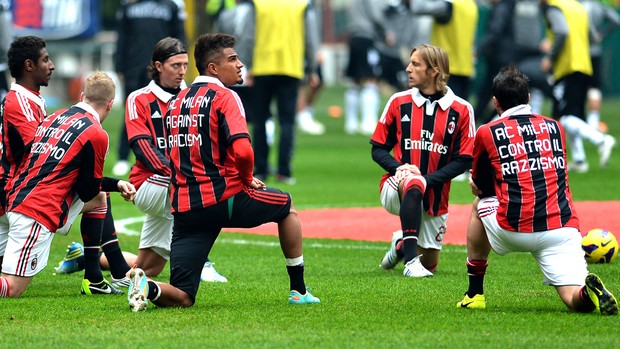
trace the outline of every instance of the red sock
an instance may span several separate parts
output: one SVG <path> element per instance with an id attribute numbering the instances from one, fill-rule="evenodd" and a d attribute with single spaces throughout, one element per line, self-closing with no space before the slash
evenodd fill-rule
<path id="1" fill-rule="evenodd" d="M 9 283 L 7 279 L 1 276 L 0 277 L 0 298 L 7 298 L 9 295 L 10 291 L 10 287 Z"/>

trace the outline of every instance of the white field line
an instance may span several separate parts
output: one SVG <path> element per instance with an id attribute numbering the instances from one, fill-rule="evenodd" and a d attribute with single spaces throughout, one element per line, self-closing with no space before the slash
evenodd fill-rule
<path id="1" fill-rule="evenodd" d="M 356 244 L 328 244 L 317 242 L 311 243 L 306 241 L 303 246 L 307 248 L 330 249 L 357 250 L 370 250 L 385 251 L 388 245 L 384 246 Z M 134 236 L 138 236 L 141 232 L 130 228 L 127 226 L 138 223 L 143 223 L 145 219 L 144 215 L 139 217 L 132 217 L 123 219 L 115 220 L 115 226 L 117 233 Z M 219 243 L 241 245 L 250 245 L 270 247 L 280 247 L 279 242 L 275 241 L 262 241 L 219 237 L 216 242 Z M 465 247 L 461 247 L 456 250 L 452 249 L 451 252 L 455 252 L 462 253 L 466 252 Z"/>

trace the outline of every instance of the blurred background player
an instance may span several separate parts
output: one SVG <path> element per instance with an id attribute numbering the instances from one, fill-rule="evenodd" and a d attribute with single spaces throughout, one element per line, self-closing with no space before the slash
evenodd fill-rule
<path id="1" fill-rule="evenodd" d="M 278 126 L 279 125 L 276 180 L 289 185 L 297 183 L 291 170 L 295 144 L 295 119 L 299 85 L 304 76 L 304 62 L 309 75 L 309 82 L 314 84 L 319 78 L 316 72 L 316 61 L 317 43 L 314 38 L 313 21 L 316 21 L 316 16 L 312 15 L 314 8 L 305 0 L 255 0 L 255 31 L 253 56 L 251 66 L 247 74 L 249 80 L 253 80 L 255 104 L 256 109 L 252 143 L 255 151 L 255 176 L 265 180 L 269 174 L 269 158 L 270 146 L 268 142 L 265 123 L 271 116 L 270 107 L 272 100 L 276 100 Z"/>
<path id="2" fill-rule="evenodd" d="M 491 120 L 496 115 L 495 110 L 489 111 L 489 107 L 492 97 L 491 87 L 493 79 L 501 68 L 511 63 L 515 63 L 517 58 L 517 48 L 515 44 L 514 35 L 513 18 L 515 11 L 515 7 L 517 0 L 490 0 L 491 7 L 487 18 L 486 27 L 477 46 L 477 58 L 484 61 L 485 69 L 476 94 L 477 98 L 474 113 L 479 124 L 483 124 Z"/>
<path id="3" fill-rule="evenodd" d="M 165 156 L 166 140 L 164 135 L 163 118 L 167 111 L 168 102 L 186 85 L 183 79 L 187 71 L 188 63 L 188 56 L 186 47 L 179 39 L 168 37 L 161 40 L 154 46 L 151 64 L 148 69 L 152 79 L 148 85 L 131 93 L 127 99 L 125 121 L 130 146 L 137 160 L 130 173 L 130 181 L 138 189 L 133 203 L 147 216 L 142 228 L 139 251 L 135 264 L 144 270 L 148 277 L 157 277 L 163 269 L 170 255 L 170 244 L 172 235 L 173 221 L 170 213 L 169 190 L 171 171 L 169 159 Z M 226 278 L 220 275 L 213 267 L 208 259 L 201 274 L 202 281 L 227 282 Z"/>
<path id="4" fill-rule="evenodd" d="M 320 12 L 316 7 L 316 2 L 311 0 L 309 5 L 312 9 L 308 14 L 309 17 L 314 17 L 314 19 L 310 18 L 307 22 L 306 30 L 308 33 L 309 40 L 315 42 L 311 45 L 317 48 L 316 53 L 316 71 L 308 71 L 308 63 L 304 63 L 305 67 L 305 77 L 299 88 L 296 110 L 296 123 L 300 131 L 312 135 L 321 135 L 325 133 L 325 125 L 315 119 L 313 106 L 323 86 L 321 69 L 324 58 L 323 53 L 319 48 L 321 41 L 320 35 L 321 21 L 319 17 Z M 316 74 L 317 80 L 311 77 Z"/>
<path id="5" fill-rule="evenodd" d="M 188 88 L 183 90 L 172 100 L 164 121 L 165 133 L 172 142 L 166 150 L 172 165 L 172 186 L 171 199 L 174 224 L 170 263 L 171 269 L 170 284 L 158 283 L 148 280 L 143 270 L 134 267 L 130 274 L 132 285 L 128 291 L 128 300 L 131 311 L 142 311 L 146 309 L 149 300 L 161 307 L 190 307 L 194 305 L 199 287 L 200 271 L 223 227 L 254 227 L 267 222 L 277 222 L 280 242 L 290 280 L 289 303 L 296 304 L 320 303 L 305 287 L 301 228 L 290 194 L 268 187 L 253 175 L 253 153 L 243 107 L 236 93 L 226 87 L 242 82 L 241 69 L 243 65 L 234 49 L 235 39 L 231 34 L 202 34 L 196 42 L 195 51 L 196 64 L 200 74 Z M 206 135 L 201 142 L 186 142 L 201 135 Z M 186 116 L 197 122 L 185 125 Z M 208 103 L 190 103 L 198 98 Z M 191 105 L 188 110 L 180 105 Z M 204 154 L 204 156 L 190 156 L 193 154 Z M 214 152 L 208 149 L 220 149 Z"/>
<path id="6" fill-rule="evenodd" d="M 434 19 L 431 31 L 431 44 L 440 47 L 446 51 L 450 60 L 450 76 L 449 85 L 454 94 L 467 100 L 469 96 L 474 72 L 474 43 L 478 19 L 478 8 L 475 0 L 411 0 L 411 11 L 417 15 L 430 15 Z"/>
<path id="7" fill-rule="evenodd" d="M 581 245 L 581 236 L 569 186 L 566 164 L 566 147 L 563 131 L 558 122 L 532 113 L 529 104 L 528 78 L 511 65 L 501 70 L 493 82 L 493 101 L 501 118 L 479 128 L 475 138 L 471 183 L 472 193 L 476 195 L 467 232 L 467 270 L 469 277 L 469 287 L 462 300 L 456 304 L 460 308 L 482 309 L 486 307 L 483 284 L 491 248 L 501 256 L 511 252 L 530 252 L 538 263 L 543 275 L 544 284 L 554 286 L 561 299 L 571 311 L 590 312 L 598 308 L 603 315 L 618 315 L 618 306 L 616 300 L 595 274 L 589 274 Z M 527 147 L 532 142 L 550 145 L 547 147 Z M 501 150 L 513 148 L 524 150 L 508 154 Z M 540 200 L 540 192 L 545 192 L 545 200 Z"/>
<path id="8" fill-rule="evenodd" d="M 388 212 L 399 216 L 402 230 L 394 232 L 391 244 L 380 265 L 384 269 L 393 269 L 402 258 L 405 265 L 403 276 L 416 278 L 432 276 L 437 267 L 448 216 L 448 203 L 451 180 L 471 166 L 471 161 L 475 123 L 471 105 L 457 95 L 447 86 L 449 66 L 447 53 L 439 47 L 422 44 L 412 50 L 409 63 L 406 69 L 411 89 L 394 94 L 386 105 L 370 141 L 372 145 L 372 159 L 386 171 L 380 182 L 381 203 Z"/>
<path id="9" fill-rule="evenodd" d="M 96 72 L 88 78 L 79 103 L 68 109 L 64 109 L 46 118 L 37 130 L 32 142 L 32 149 L 21 165 L 29 171 L 21 171 L 6 184 L 10 189 L 6 206 L 10 229 L 0 280 L 0 297 L 20 297 L 34 276 L 46 267 L 54 232 L 71 224 L 78 212 L 91 204 L 98 206 L 105 202 L 105 194 L 99 190 L 120 191 L 125 200 L 131 200 L 135 191 L 132 185 L 123 181 L 102 179 L 104 162 L 108 149 L 108 137 L 100 123 L 106 118 L 112 107 L 115 93 L 114 82 L 104 73 Z M 101 275 L 100 284 L 112 293 L 113 289 Z"/>
<path id="10" fill-rule="evenodd" d="M 184 24 L 186 16 L 183 1 L 163 0 L 122 0 L 117 16 L 117 29 L 118 35 L 117 46 L 114 60 L 117 73 L 123 84 L 124 95 L 127 96 L 132 92 L 147 85 L 150 80 L 146 69 L 150 62 L 152 49 L 159 40 L 168 37 L 175 37 L 185 43 L 186 39 Z M 119 136 L 117 161 L 112 171 L 115 176 L 126 176 L 131 167 L 128 159 L 130 152 L 125 125 L 124 121 Z"/>
<path id="11" fill-rule="evenodd" d="M 600 129 L 600 110 L 602 102 L 602 94 L 601 90 L 603 77 L 605 73 L 604 64 L 602 60 L 603 49 L 602 42 L 608 35 L 620 26 L 620 16 L 614 8 L 605 4 L 600 0 L 581 0 L 588 14 L 589 23 L 591 32 L 590 43 L 590 55 L 592 63 L 592 75 L 587 95 L 587 121 L 590 126 L 603 132 L 607 132 L 605 128 Z"/>
<path id="12" fill-rule="evenodd" d="M 575 0 L 541 0 L 542 11 L 548 28 L 548 35 L 551 41 L 551 48 L 541 62 L 541 70 L 546 73 L 552 72 L 554 81 L 553 88 L 554 99 L 552 115 L 555 119 L 560 121 L 566 131 L 572 154 L 572 161 L 569 165 L 570 170 L 581 173 L 587 172 L 589 168 L 583 142 L 585 138 L 598 147 L 599 159 L 599 165 L 602 169 L 607 165 L 616 142 L 614 137 L 602 133 L 596 128 L 591 127 L 585 120 L 585 107 L 588 88 L 592 73 L 592 66 L 589 52 L 589 39 L 590 29 L 588 23 L 588 16 L 584 6 Z"/>
<path id="13" fill-rule="evenodd" d="M 371 0 L 352 0 L 348 7 L 348 43 L 349 49 L 348 62 L 346 70 L 346 76 L 351 79 L 352 84 L 346 90 L 344 100 L 345 132 L 350 135 L 358 133 L 366 135 L 371 135 L 376 125 L 379 112 L 380 100 L 379 80 L 381 75 L 381 55 L 376 44 L 382 42 L 391 47 L 395 42 L 395 35 L 385 27 L 384 5 L 381 1 Z"/>
<path id="14" fill-rule="evenodd" d="M 548 50 L 549 42 L 545 35 L 545 31 L 541 8 L 538 0 L 520 0 L 515 3 L 512 15 L 512 24 L 513 28 L 512 33 L 514 41 L 517 66 L 521 72 L 528 76 L 530 83 L 530 105 L 533 113 L 538 114 L 542 113 L 545 98 L 549 99 L 553 99 L 552 87 L 549 81 L 547 74 L 541 70 L 541 62 Z"/>

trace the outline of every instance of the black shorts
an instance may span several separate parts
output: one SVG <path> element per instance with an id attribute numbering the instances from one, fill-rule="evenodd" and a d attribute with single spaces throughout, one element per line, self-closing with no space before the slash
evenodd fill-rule
<path id="1" fill-rule="evenodd" d="M 381 53 L 375 48 L 372 40 L 367 38 L 352 37 L 349 42 L 349 60 L 346 72 L 346 76 L 356 80 L 367 78 L 379 78 L 381 75 Z"/>
<path id="2" fill-rule="evenodd" d="M 200 284 L 200 275 L 204 264 L 222 228 L 226 227 L 235 228 L 248 228 L 255 227 L 268 222 L 279 222 L 288 216 L 292 202 L 290 195 L 277 189 L 269 188 L 257 190 L 247 188 L 234 196 L 213 206 L 202 209 L 175 214 L 171 246 L 170 265 L 171 274 L 170 279 L 171 285 L 184 291 L 190 295 L 194 301 Z"/>
<path id="3" fill-rule="evenodd" d="M 556 81 L 553 87 L 553 94 L 555 98 L 553 101 L 552 115 L 554 119 L 559 120 L 560 117 L 568 115 L 573 115 L 585 120 L 585 108 L 587 96 L 588 84 L 590 76 L 578 72 L 567 75 Z"/>

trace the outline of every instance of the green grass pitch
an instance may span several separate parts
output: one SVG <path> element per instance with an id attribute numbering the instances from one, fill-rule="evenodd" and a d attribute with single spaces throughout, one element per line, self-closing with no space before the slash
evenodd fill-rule
<path id="1" fill-rule="evenodd" d="M 377 266 L 388 244 L 359 241 L 305 239 L 306 282 L 322 303 L 309 306 L 287 305 L 288 278 L 276 237 L 223 233 L 214 247 L 211 257 L 219 271 L 230 280 L 227 284 L 202 284 L 195 307 L 187 309 L 163 309 L 152 306 L 144 313 L 130 313 L 125 296 L 81 296 L 79 292 L 82 273 L 55 276 L 53 267 L 63 258 L 67 243 L 80 240 L 79 231 L 75 229 L 67 236 L 57 236 L 54 240 L 48 267 L 34 278 L 28 289 L 20 299 L 0 299 L 0 348 L 49 348 L 72 347 L 114 348 L 125 347 L 176 348 L 488 348 L 576 348 L 617 346 L 619 319 L 591 314 L 574 314 L 567 311 L 553 288 L 542 285 L 542 276 L 533 259 L 528 254 L 515 254 L 503 257 L 491 255 L 486 281 L 487 310 L 471 311 L 455 308 L 467 286 L 464 246 L 445 246 L 438 271 L 433 278 L 419 280 L 402 277 L 402 265 L 387 273 Z M 343 88 L 336 87 L 324 90 L 316 107 L 317 119 L 327 125 L 327 133 L 321 137 L 298 134 L 294 165 L 295 186 L 277 185 L 292 193 L 297 209 L 340 207 L 379 207 L 378 184 L 382 171 L 371 159 L 368 137 L 346 136 L 343 131 L 343 120 L 326 117 L 327 106 L 342 104 Z M 596 149 L 587 143 L 591 171 L 586 174 L 570 174 L 575 200 L 619 200 L 620 150 L 614 153 L 608 169 L 598 171 Z M 608 265 L 592 265 L 590 269 L 600 275 L 609 289 L 620 295 L 620 263 Z M 122 112 L 116 109 L 103 125 L 110 133 L 111 149 L 106 168 L 108 172 L 114 164 L 116 140 Z M 613 135 L 620 138 L 620 123 L 616 119 L 620 100 L 607 100 L 602 116 Z M 113 192 L 113 212 L 116 219 L 139 216 L 140 212 Z M 454 183 L 451 199 L 453 203 L 469 203 L 472 199 L 466 183 Z M 120 234 L 119 238 L 125 251 L 137 252 L 138 237 Z M 159 280 L 167 281 L 169 274 L 167 267 Z M 131 227 L 139 231 L 140 224 Z"/>

